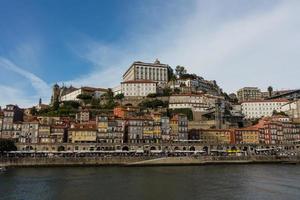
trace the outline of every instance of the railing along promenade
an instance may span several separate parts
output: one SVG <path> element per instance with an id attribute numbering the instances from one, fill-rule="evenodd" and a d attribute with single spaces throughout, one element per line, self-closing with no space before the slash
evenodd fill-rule
<path id="1" fill-rule="evenodd" d="M 238 156 L 220 156 L 185 154 L 187 155 L 179 154 L 166 155 L 164 154 L 148 155 L 144 155 L 132 155 L 131 156 L 125 155 L 94 155 L 81 157 L 75 156 L 50 156 L 10 157 L 4 156 L 0 157 L 0 166 L 68 166 L 85 166 L 108 165 L 128 166 L 134 163 L 145 165 L 145 161 L 151 165 L 184 165 L 206 164 L 233 163 L 233 164 L 244 163 L 299 163 L 300 159 L 299 155 L 288 156 L 268 155 L 260 155 Z M 158 162 L 161 160 L 168 160 L 168 162 Z M 155 164 L 151 163 L 151 161 L 155 161 Z"/>

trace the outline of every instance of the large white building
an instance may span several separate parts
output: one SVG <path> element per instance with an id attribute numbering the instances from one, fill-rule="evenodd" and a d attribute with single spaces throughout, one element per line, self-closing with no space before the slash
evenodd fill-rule
<path id="1" fill-rule="evenodd" d="M 157 60 L 153 63 L 146 63 L 138 61 L 133 63 L 129 68 L 124 74 L 123 77 L 123 81 L 141 80 L 145 80 L 154 81 L 158 83 L 158 85 L 162 85 L 167 84 L 168 80 L 168 70 L 169 66 L 166 64 L 162 64 Z"/>
<path id="2" fill-rule="evenodd" d="M 170 96 L 169 103 L 169 108 L 171 109 L 190 108 L 192 111 L 197 112 L 204 112 L 210 108 L 214 107 L 215 105 L 216 98 L 212 96 L 203 94 L 177 94 L 179 95 L 174 95 Z"/>
<path id="3" fill-rule="evenodd" d="M 281 111 L 281 107 L 285 104 L 288 103 L 288 100 L 284 99 L 275 99 L 271 100 L 257 100 L 245 101 L 241 103 L 241 106 L 242 112 L 247 119 L 253 119 L 260 118 L 264 116 L 272 116 L 274 110 L 275 111 L 279 112 Z"/>
<path id="4" fill-rule="evenodd" d="M 157 86 L 157 82 L 146 80 L 132 80 L 128 81 L 125 81 L 121 83 L 121 90 L 125 97 L 131 96 L 132 97 L 137 97 L 146 96 L 151 93 L 156 93 Z"/>
<path id="5" fill-rule="evenodd" d="M 80 100 L 76 97 L 79 95 L 82 94 L 87 94 L 93 96 L 95 98 L 100 98 L 101 95 L 107 92 L 107 89 L 99 88 L 86 87 L 82 87 L 78 89 L 64 95 L 60 97 L 60 100 L 63 101 L 78 101 Z"/>
<path id="6" fill-rule="evenodd" d="M 294 119 L 299 120 L 300 118 L 300 100 L 296 100 L 285 104 L 281 106 L 281 111 L 285 112 L 289 117 Z"/>

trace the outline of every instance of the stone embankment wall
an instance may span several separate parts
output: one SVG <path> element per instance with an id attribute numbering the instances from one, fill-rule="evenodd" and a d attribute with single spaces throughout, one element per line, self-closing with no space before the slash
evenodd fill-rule
<path id="1" fill-rule="evenodd" d="M 124 165 L 128 163 L 141 161 L 146 160 L 145 158 L 141 157 L 50 157 L 52 158 L 46 157 L 28 157 L 24 158 L 0 158 L 0 166 L 8 166 L 6 167 L 13 166 L 20 166 L 24 167 L 29 166 L 77 166 L 108 165 Z"/>
<path id="2" fill-rule="evenodd" d="M 140 157 L 119 157 L 113 156 L 115 157 L 51 157 L 53 158 L 42 157 L 10 158 L 0 158 L 0 166 L 13 167 L 27 167 L 50 166 L 106 166 L 110 165 L 121 166 L 152 166 L 175 165 L 193 165 L 216 164 L 241 164 L 264 163 L 291 163 L 293 164 L 300 163 L 300 157 L 289 157 L 281 158 L 274 156 L 257 156 L 241 157 L 243 156 L 235 157 L 234 156 L 228 157 L 207 156 L 195 157 Z"/>

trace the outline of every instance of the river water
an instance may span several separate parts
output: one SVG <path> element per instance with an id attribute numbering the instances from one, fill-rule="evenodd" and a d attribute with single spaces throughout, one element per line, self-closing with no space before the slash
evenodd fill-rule
<path id="1" fill-rule="evenodd" d="M 85 199 L 118 200 L 153 200 L 170 200 L 223 199 L 266 199 L 270 200 L 283 199 L 300 199 L 300 165 L 279 165 L 268 164 L 264 165 L 220 165 L 198 166 L 162 167 L 75 167 L 53 168 L 20 168 L 10 169 L 4 173 L 0 173 L 0 200 L 20 199 L 31 200 L 57 199 L 68 200 Z"/>

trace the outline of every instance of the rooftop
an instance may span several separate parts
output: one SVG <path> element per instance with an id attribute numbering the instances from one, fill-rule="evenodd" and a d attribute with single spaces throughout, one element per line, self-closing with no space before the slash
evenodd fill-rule
<path id="1" fill-rule="evenodd" d="M 133 84 L 146 83 L 157 83 L 155 81 L 145 80 L 131 80 L 127 81 L 121 82 L 121 84 L 126 83 L 132 84 L 131 83 Z"/>
<path id="2" fill-rule="evenodd" d="M 127 72 L 133 67 L 137 65 L 141 66 L 145 66 L 158 67 L 162 67 L 166 68 L 170 66 L 169 65 L 160 63 L 160 62 L 157 58 L 154 63 L 147 63 L 139 61 L 136 61 L 132 63 L 132 64 L 126 71 L 123 75 L 123 78 Z"/>
<path id="3" fill-rule="evenodd" d="M 256 99 L 258 100 L 250 100 L 241 102 L 241 104 L 246 103 L 256 103 L 256 102 L 258 103 L 263 102 L 261 103 L 268 102 L 289 102 L 289 100 L 285 99 L 270 99 L 266 100 L 260 99 L 262 100 Z"/>

